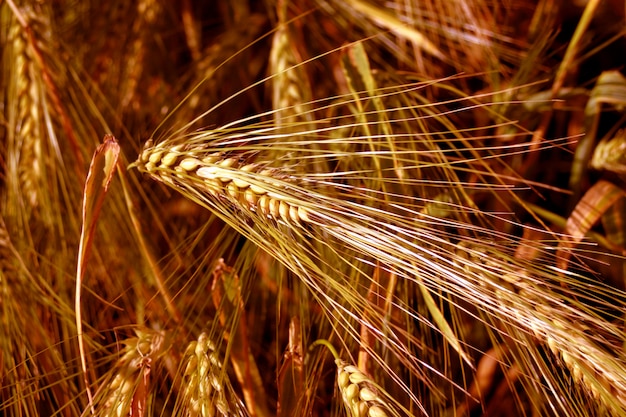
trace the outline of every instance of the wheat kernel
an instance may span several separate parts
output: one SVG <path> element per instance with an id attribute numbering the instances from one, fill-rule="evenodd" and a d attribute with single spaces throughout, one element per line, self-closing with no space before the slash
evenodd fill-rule
<path id="1" fill-rule="evenodd" d="M 387 413 L 386 413 L 382 407 L 375 405 L 374 405 L 369 408 L 368 412 L 368 416 L 371 417 L 388 417 Z"/>
<path id="2" fill-rule="evenodd" d="M 111 388 L 117 389 L 122 385 L 124 378 L 122 374 L 118 373 L 117 373 L 111 383 Z"/>
<path id="3" fill-rule="evenodd" d="M 179 165 L 183 170 L 188 171 L 192 171 L 196 169 L 202 162 L 196 158 L 188 157 L 180 161 Z"/>
<path id="4" fill-rule="evenodd" d="M 124 404 L 126 403 L 122 401 L 116 406 L 115 410 L 115 414 L 117 417 L 121 417 L 125 416 L 128 412 L 128 410 L 126 410 L 127 406 L 127 404 Z"/>
<path id="5" fill-rule="evenodd" d="M 162 159 L 161 157 L 160 166 L 163 167 L 170 167 L 175 164 L 176 161 L 180 155 L 181 154 L 177 152 L 169 151 Z"/>
<path id="6" fill-rule="evenodd" d="M 222 183 L 225 185 L 231 182 L 232 182 L 232 177 L 227 172 L 226 174 L 224 170 L 220 170 L 222 171 L 219 171 L 217 179 Z"/>
<path id="7" fill-rule="evenodd" d="M 199 397 L 207 397 L 211 392 L 210 388 L 207 384 L 203 383 L 199 383 L 197 389 L 198 389 Z M 203 381 L 206 376 L 206 374 L 199 374 L 199 379 Z"/>
<path id="8" fill-rule="evenodd" d="M 219 197 L 221 194 L 223 187 L 223 185 L 216 179 L 211 180 L 209 179 L 205 179 L 204 182 L 206 190 L 215 197 Z"/>
<path id="9" fill-rule="evenodd" d="M 341 372 L 339 372 L 338 379 L 337 381 L 340 388 L 344 389 L 348 386 L 350 382 L 349 379 L 349 375 L 347 372 L 343 371 Z"/>
<path id="10" fill-rule="evenodd" d="M 250 184 L 249 186 L 252 191 L 256 194 L 261 195 L 263 195 L 267 193 L 267 190 L 264 188 L 255 184 Z"/>
<path id="11" fill-rule="evenodd" d="M 269 216 L 270 212 L 269 208 L 270 200 L 268 196 L 266 195 L 261 195 L 258 200 L 258 206 L 260 210 L 264 215 Z"/>
<path id="12" fill-rule="evenodd" d="M 294 223 L 298 223 L 300 219 L 298 215 L 298 208 L 292 205 L 290 205 L 289 208 L 289 217 Z"/>
<path id="13" fill-rule="evenodd" d="M 347 365 L 344 367 L 344 371 L 348 373 L 348 374 L 361 373 L 361 372 L 358 367 L 357 367 L 353 365 Z"/>
<path id="14" fill-rule="evenodd" d="M 289 222 L 289 215 L 290 207 L 286 202 L 281 200 L 280 202 L 279 200 L 279 214 L 282 219 L 286 222 Z"/>
<path id="15" fill-rule="evenodd" d="M 584 384 L 589 390 L 591 394 L 594 399 L 599 400 L 600 398 L 600 393 L 594 382 L 589 380 L 589 379 L 590 378 L 585 375 L 583 375 L 583 380 Z"/>
<path id="16" fill-rule="evenodd" d="M 153 141 L 152 139 L 148 139 L 145 143 L 142 151 L 140 156 L 140 160 L 144 163 L 148 161 L 151 155 L 155 152 L 155 148 L 153 145 Z"/>
<path id="17" fill-rule="evenodd" d="M 243 172 L 248 173 L 254 172 L 258 166 L 257 164 L 248 164 L 243 166 L 239 169 Z"/>
<path id="18" fill-rule="evenodd" d="M 227 184 L 231 182 L 232 181 L 232 177 L 228 176 L 224 176 L 224 171 L 220 171 L 223 173 L 217 179 L 221 181 L 223 184 Z"/>
<path id="19" fill-rule="evenodd" d="M 300 220 L 304 222 L 310 222 L 309 210 L 301 206 L 300 205 L 297 209 L 297 215 Z"/>
<path id="20" fill-rule="evenodd" d="M 197 372 L 201 379 L 204 379 L 209 372 L 209 363 L 205 360 L 200 360 L 198 365 Z"/>
<path id="21" fill-rule="evenodd" d="M 547 338 L 547 342 L 548 346 L 554 355 L 558 357 L 560 352 L 559 351 L 558 346 L 556 340 L 552 337 L 548 336 Z"/>
<path id="22" fill-rule="evenodd" d="M 220 381 L 214 373 L 210 373 L 208 377 L 213 388 L 216 392 L 220 392 L 222 389 Z"/>
<path id="23" fill-rule="evenodd" d="M 372 390 L 366 387 L 364 387 L 360 389 L 359 396 L 361 400 L 366 401 L 375 401 L 378 397 L 376 393 Z"/>
<path id="24" fill-rule="evenodd" d="M 366 417 L 368 412 L 368 407 L 367 403 L 363 402 L 359 402 L 355 404 L 353 408 L 354 410 L 355 417 Z"/>
<path id="25" fill-rule="evenodd" d="M 569 368 L 573 363 L 573 361 L 571 355 L 566 351 L 564 351 L 560 353 L 564 364 Z"/>
<path id="26" fill-rule="evenodd" d="M 194 413 L 192 414 L 199 414 L 200 412 L 200 404 L 199 400 L 193 398 L 189 400 L 189 404 L 188 409 Z"/>
<path id="27" fill-rule="evenodd" d="M 223 168 L 231 168 L 235 166 L 237 162 L 238 161 L 234 158 L 230 157 L 231 158 L 226 158 L 222 160 L 219 162 L 219 166 Z"/>
<path id="28" fill-rule="evenodd" d="M 186 172 L 182 167 L 178 166 L 175 166 L 174 168 L 175 174 L 174 174 L 177 178 L 182 179 L 184 179 L 187 174 L 187 170 Z"/>
<path id="29" fill-rule="evenodd" d="M 238 187 L 233 183 L 235 182 L 232 182 L 227 185 L 226 190 L 227 194 L 231 197 L 236 200 L 239 200 L 240 195 L 240 191 Z"/>
<path id="30" fill-rule="evenodd" d="M 197 364 L 198 360 L 197 361 L 197 356 L 191 356 L 186 365 L 186 367 L 184 373 L 185 376 L 188 376 L 195 372 L 197 368 Z"/>
<path id="31" fill-rule="evenodd" d="M 573 363 L 572 368 L 571 366 L 572 377 L 577 381 L 581 381 L 583 376 L 582 371 L 578 363 Z"/>
<path id="32" fill-rule="evenodd" d="M 269 211 L 272 217 L 277 218 L 278 218 L 280 214 L 279 211 L 279 200 L 270 198 L 268 196 L 269 204 Z"/>
<path id="33" fill-rule="evenodd" d="M 213 165 L 209 165 L 211 166 L 204 166 L 198 169 L 197 168 L 196 174 L 201 177 L 203 178 L 212 180 L 217 179 L 217 174 L 219 170 L 218 166 Z"/>
<path id="34" fill-rule="evenodd" d="M 121 385 L 118 390 L 119 390 L 120 393 L 124 395 L 131 393 L 131 392 L 134 388 L 133 384 L 128 380 L 129 379 L 124 378 Z"/>
<path id="35" fill-rule="evenodd" d="M 220 412 L 221 412 L 223 416 L 227 416 L 232 415 L 232 412 L 230 408 L 226 402 L 224 398 L 218 398 L 215 404 L 215 405 Z"/>
<path id="36" fill-rule="evenodd" d="M 349 378 L 352 383 L 357 384 L 369 381 L 369 380 L 366 375 L 361 372 L 357 370 L 356 372 L 351 373 Z"/>
<path id="37" fill-rule="evenodd" d="M 204 416 L 211 417 L 215 417 L 215 411 L 211 405 L 206 403 L 204 401 L 201 407 L 202 410 L 201 415 L 204 417 Z"/>
<path id="38" fill-rule="evenodd" d="M 160 160 L 164 152 L 163 150 L 158 150 L 154 151 L 154 149 L 149 156 L 148 158 L 148 162 L 150 162 L 154 164 L 157 164 Z"/>
<path id="39" fill-rule="evenodd" d="M 264 177 L 272 177 L 273 173 L 273 170 L 270 168 L 265 168 L 260 171 L 259 174 L 260 175 Z"/>
<path id="40" fill-rule="evenodd" d="M 358 399 L 359 390 L 359 386 L 356 384 L 350 384 L 345 390 L 345 396 L 349 403 L 352 403 Z"/>
<path id="41" fill-rule="evenodd" d="M 202 159 L 202 162 L 208 165 L 212 165 L 219 161 L 219 159 L 220 161 L 222 156 L 220 152 L 215 152 L 217 153 L 213 153 L 207 156 Z"/>
<path id="42" fill-rule="evenodd" d="M 249 205 L 253 207 L 257 205 L 259 198 L 259 196 L 253 192 L 250 188 L 247 188 L 244 192 L 244 198 L 245 200 Z"/>
<path id="43" fill-rule="evenodd" d="M 218 356 L 218 354 L 214 351 L 212 351 L 209 356 L 209 359 L 212 365 L 214 365 L 216 367 L 221 368 L 222 366 L 222 364 Z M 216 348 L 215 347 L 212 343 L 208 348 L 212 350 Z"/>
<path id="44" fill-rule="evenodd" d="M 244 180 L 240 178 L 233 178 L 232 181 L 238 188 L 245 189 L 249 187 L 250 185 L 249 183 Z"/>
<path id="45" fill-rule="evenodd" d="M 146 146 L 148 147 L 152 147 L 153 150 L 159 150 L 163 149 L 166 144 L 166 142 L 162 141 L 155 144 L 154 143 L 154 141 L 151 137 L 147 142 L 146 140 Z M 153 144 L 155 145 L 153 146 L 152 146 Z"/>

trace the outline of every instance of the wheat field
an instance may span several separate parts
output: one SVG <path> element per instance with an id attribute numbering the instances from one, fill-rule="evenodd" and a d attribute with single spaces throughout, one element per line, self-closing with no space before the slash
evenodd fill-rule
<path id="1" fill-rule="evenodd" d="M 150 0 L 72 1 L 0 0 L 0 47 L 2 55 L 0 145 L 0 416 L 302 416 L 363 417 L 626 416 L 626 144 L 625 11 L 623 2 L 528 0 L 426 0 L 280 0 L 219 2 Z"/>

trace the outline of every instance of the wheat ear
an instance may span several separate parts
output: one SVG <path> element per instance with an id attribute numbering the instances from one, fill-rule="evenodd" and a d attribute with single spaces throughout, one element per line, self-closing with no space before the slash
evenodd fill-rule
<path id="1" fill-rule="evenodd" d="M 13 81 L 17 99 L 17 111 L 14 119 L 15 151 L 19 157 L 18 176 L 23 195 L 27 196 L 26 200 L 31 207 L 37 207 L 39 198 L 37 193 L 41 183 L 42 136 L 39 129 L 42 124 L 40 112 L 40 103 L 41 99 L 35 78 L 36 71 L 28 38 L 24 30 L 17 20 L 13 19 L 11 24 L 9 37 L 11 41 L 14 65 L 13 70 Z"/>
<path id="2" fill-rule="evenodd" d="M 300 57 L 293 38 L 292 27 L 288 25 L 287 18 L 288 0 L 278 0 L 276 7 L 276 13 L 278 17 L 278 26 L 274 34 L 270 56 L 270 72 L 275 75 L 272 79 L 272 97 L 273 107 L 275 111 L 273 115 L 275 127 L 285 129 L 304 128 L 303 122 L 312 117 L 311 110 L 307 104 L 311 99 L 310 85 L 303 67 L 298 65 L 303 61 Z"/>
<path id="3" fill-rule="evenodd" d="M 174 186 L 182 187 L 191 182 L 215 203 L 229 202 L 232 206 L 249 213 L 257 214 L 269 219 L 280 220 L 293 224 L 313 221 L 309 209 L 301 205 L 282 191 L 287 187 L 296 186 L 287 174 L 278 169 L 252 163 L 243 162 L 237 157 L 218 152 L 207 154 L 183 144 L 168 148 L 162 147 L 163 142 L 153 147 L 149 142 L 136 163 L 139 169 L 146 172 L 157 179 Z"/>
<path id="4" fill-rule="evenodd" d="M 312 343 L 310 350 L 316 346 L 326 346 L 334 357 L 337 368 L 337 383 L 341 397 L 347 413 L 348 417 L 384 417 L 399 416 L 399 413 L 391 403 L 391 397 L 368 376 L 357 367 L 352 365 L 340 358 L 339 354 L 331 343 L 324 339 L 320 339 Z"/>
<path id="5" fill-rule="evenodd" d="M 186 350 L 184 361 L 183 388 L 183 403 L 187 411 L 187 415 L 191 417 L 236 416 L 242 416 L 246 415 L 244 407 L 241 402 L 235 395 L 227 378 L 227 374 L 222 369 L 222 363 L 219 358 L 215 345 L 206 333 L 201 333 L 197 340 L 190 343 Z"/>
<path id="6" fill-rule="evenodd" d="M 563 301 L 556 293 L 552 293 L 545 282 L 540 282 L 530 276 L 527 271 L 521 269 L 505 271 L 503 267 L 510 261 L 498 257 L 486 248 L 464 242 L 457 245 L 458 263 L 464 258 L 470 261 L 462 265 L 469 274 L 481 274 L 488 270 L 502 271 L 499 281 L 484 281 L 499 303 L 503 318 L 509 317 L 513 319 L 515 327 L 534 336 L 539 342 L 545 344 L 570 372 L 573 381 L 583 387 L 595 400 L 618 413 L 626 407 L 626 365 L 623 355 L 617 355 L 600 346 L 598 340 L 609 346 L 614 345 L 615 351 L 619 353 L 619 328 L 592 315 L 585 315 L 559 307 Z M 483 271 L 477 271 L 478 265 L 482 265 Z M 534 347 L 526 346 L 530 351 Z M 596 334 L 589 334 L 591 329 Z M 608 333 L 608 338 L 602 333 Z"/>
<path id="7" fill-rule="evenodd" d="M 134 37 L 129 53 L 125 56 L 125 74 L 124 78 L 125 82 L 122 87 L 123 92 L 121 100 L 121 105 L 123 109 L 131 105 L 139 105 L 137 95 L 137 91 L 145 65 L 145 57 L 147 54 L 147 40 L 145 35 L 155 23 L 158 19 L 162 11 L 162 7 L 159 1 L 152 0 L 141 0 L 137 2 L 137 15 L 132 30 Z"/>
<path id="8" fill-rule="evenodd" d="M 500 243 L 483 244 L 484 254 L 475 248 L 460 248 L 460 253 L 447 252 L 453 245 L 427 228 L 410 229 L 405 233 L 418 241 L 413 244 L 397 233 L 396 225 L 407 226 L 402 217 L 397 225 L 393 217 L 381 219 L 376 212 L 363 205 L 350 205 L 349 199 L 342 202 L 341 212 L 334 206 L 325 207 L 311 201 L 322 197 L 312 189 L 307 202 L 304 191 L 316 183 L 301 178 L 302 185 L 284 170 L 242 160 L 203 144 L 175 144 L 168 141 L 153 146 L 150 142 L 136 163 L 139 169 L 172 186 L 234 223 L 244 224 L 236 213 L 246 212 L 246 218 L 267 219 L 299 226 L 312 225 L 306 230 L 312 234 L 322 229 L 325 235 L 318 240 L 326 243 L 330 237 L 357 251 L 374 255 L 382 262 L 391 265 L 402 265 L 398 277 L 412 281 L 418 274 L 430 285 L 445 285 L 449 293 L 480 306 L 485 319 L 503 323 L 505 336 L 520 332 L 537 335 L 543 342 L 557 346 L 561 358 L 581 384 L 610 409 L 621 413 L 626 405 L 620 398 L 625 391 L 626 369 L 623 365 L 624 355 L 609 354 L 586 329 L 602 329 L 615 341 L 624 340 L 620 328 L 588 308 L 581 308 L 574 295 L 558 292 L 559 277 L 533 267 L 531 262 L 513 257 L 498 249 Z M 520 344 L 519 353 L 527 360 L 531 375 L 547 375 L 544 370 L 537 371 L 542 360 L 536 347 Z M 566 385 L 559 381 L 547 388 L 541 387 L 547 399 L 566 395 Z M 616 305 L 623 305 L 622 293 L 615 292 Z M 561 329 L 562 324 L 574 321 L 582 324 Z M 365 225 L 366 212 L 372 215 L 372 220 Z M 469 242 L 481 242 L 479 238 L 464 238 Z M 578 346 L 570 346 L 570 340 L 578 340 Z M 560 408 L 569 409 L 568 403 L 561 403 Z M 440 259 L 439 263 L 431 261 L 431 256 Z M 302 265 L 291 265 L 297 272 Z M 293 248 L 289 247 L 289 256 L 293 256 Z M 596 296 L 595 301 L 607 303 Z M 354 207 L 363 210 L 355 214 Z M 407 207 L 409 214 L 415 209 Z M 250 231 L 239 228 L 245 234 Z M 529 244 L 521 241 L 520 246 Z"/>
<path id="9" fill-rule="evenodd" d="M 335 362 L 337 366 L 337 382 L 345 406 L 350 416 L 355 417 L 387 417 L 393 414 L 388 404 L 379 393 L 379 388 L 377 388 L 372 380 L 355 366 L 348 363 L 340 359 L 336 359 Z"/>
<path id="10" fill-rule="evenodd" d="M 165 336 L 163 332 L 146 329 L 136 329 L 137 336 L 124 340 L 125 346 L 122 351 L 122 355 L 115 365 L 117 371 L 110 382 L 102 386 L 96 395 L 98 402 L 102 401 L 102 405 L 98 415 L 113 417 L 121 417 L 130 415 L 144 409 L 147 400 L 150 370 L 154 362 L 162 353 L 165 347 Z"/>

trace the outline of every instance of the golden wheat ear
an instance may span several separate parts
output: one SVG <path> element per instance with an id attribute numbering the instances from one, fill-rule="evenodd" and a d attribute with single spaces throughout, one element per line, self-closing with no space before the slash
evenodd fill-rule
<path id="1" fill-rule="evenodd" d="M 312 221 L 309 209 L 302 205 L 293 197 L 284 192 L 285 188 L 294 186 L 288 175 L 279 169 L 253 163 L 248 163 L 235 156 L 229 156 L 221 152 L 208 152 L 201 148 L 182 144 L 169 148 L 162 143 L 152 146 L 148 142 L 139 159 L 131 165 L 159 180 L 174 186 L 184 188 L 187 184 L 197 188 L 202 193 L 196 197 L 205 204 L 207 196 L 215 207 L 227 202 L 233 208 L 245 213 L 294 224 Z"/>
<path id="2" fill-rule="evenodd" d="M 341 359 L 338 353 L 332 344 L 326 340 L 320 339 L 311 344 L 309 351 L 310 355 L 312 349 L 317 346 L 324 346 L 329 350 L 335 359 L 334 360 L 337 370 L 336 382 L 346 412 L 349 417 L 397 417 L 401 416 L 396 401 L 370 377 L 357 367 Z"/>
<path id="3" fill-rule="evenodd" d="M 180 411 L 192 417 L 220 416 L 224 417 L 235 416 L 248 416 L 246 410 L 242 403 L 235 394 L 225 372 L 214 342 L 212 342 L 207 333 L 201 333 L 196 341 L 190 342 L 186 349 L 182 362 L 184 369 L 181 383 L 182 389 L 182 395 L 179 399 L 182 405 Z"/>
<path id="4" fill-rule="evenodd" d="M 152 368 L 156 367 L 163 354 L 169 347 L 168 335 L 164 332 L 139 327 L 135 332 L 136 336 L 123 340 L 124 347 L 121 352 L 121 356 L 117 361 L 113 371 L 105 378 L 95 395 L 94 410 L 99 415 L 110 417 L 120 417 L 146 411 L 151 400 L 151 396 L 154 391 L 152 385 Z"/>

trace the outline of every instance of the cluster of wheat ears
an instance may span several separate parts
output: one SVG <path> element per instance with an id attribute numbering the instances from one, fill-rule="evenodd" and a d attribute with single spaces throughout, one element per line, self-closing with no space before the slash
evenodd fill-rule
<path id="1" fill-rule="evenodd" d="M 218 2 L 149 0 L 71 1 L 0 0 L 1 92 L 0 151 L 0 416 L 341 416 L 358 417 L 443 416 L 626 416 L 626 135 L 620 130 L 626 119 L 624 3 L 610 1 L 480 0 L 282 0 Z"/>

